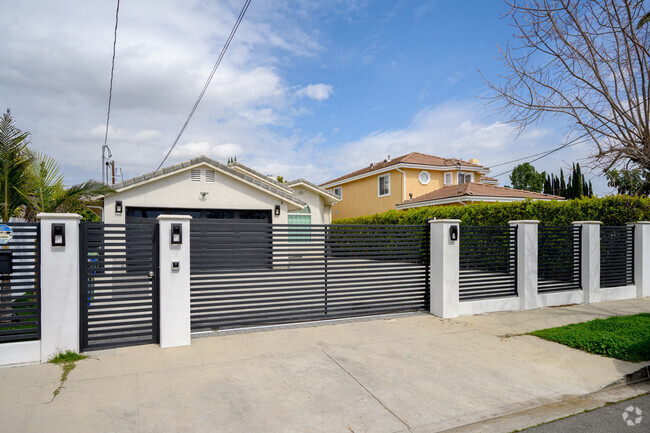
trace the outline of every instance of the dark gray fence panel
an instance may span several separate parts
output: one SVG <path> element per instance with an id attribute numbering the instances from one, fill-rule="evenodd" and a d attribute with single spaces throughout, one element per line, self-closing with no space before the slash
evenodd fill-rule
<path id="1" fill-rule="evenodd" d="M 460 300 L 474 300 L 517 295 L 517 260 L 516 256 L 517 240 L 517 227 L 501 226 L 460 226 L 459 263 L 460 267 L 459 284 Z"/>
<path id="2" fill-rule="evenodd" d="M 13 259 L 13 269 L 11 274 L 0 275 L 0 343 L 34 340 L 40 339 L 40 223 L 6 223 L 13 231 L 13 239 L 6 245 L 0 246 L 0 251 L 11 251 Z"/>
<path id="3" fill-rule="evenodd" d="M 82 350 L 97 349 L 158 342 L 158 288 L 157 284 L 158 224 L 109 224 L 85 222 L 81 224 L 80 248 L 81 316 L 80 332 Z"/>
<path id="4" fill-rule="evenodd" d="M 581 226 L 539 226 L 538 231 L 538 293 L 572 290 L 578 290 L 582 288 L 580 275 L 581 267 Z"/>
<path id="5" fill-rule="evenodd" d="M 603 226 L 600 230 L 600 277 L 601 287 L 612 287 L 630 285 L 634 285 L 634 226 Z"/>
<path id="6" fill-rule="evenodd" d="M 428 308 L 429 226 L 283 225 L 191 222 L 191 319 L 193 331 L 233 327 L 325 319 L 416 310 Z"/>

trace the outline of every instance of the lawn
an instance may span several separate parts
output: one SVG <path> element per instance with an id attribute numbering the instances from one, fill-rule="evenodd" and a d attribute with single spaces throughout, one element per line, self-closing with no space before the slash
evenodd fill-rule
<path id="1" fill-rule="evenodd" d="M 573 348 L 580 349 L 591 353 L 633 362 L 650 361 L 650 312 L 635 315 L 610 317 L 606 319 L 597 319 L 587 322 L 540 330 L 529 333 L 530 334 L 551 341 L 557 342 Z"/>

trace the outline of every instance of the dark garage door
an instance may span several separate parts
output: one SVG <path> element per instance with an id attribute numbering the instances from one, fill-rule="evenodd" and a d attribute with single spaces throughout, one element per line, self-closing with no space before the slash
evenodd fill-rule
<path id="1" fill-rule="evenodd" d="M 191 227 L 194 234 L 194 242 L 211 243 L 208 252 L 204 248 L 198 256 L 197 249 L 193 247 L 191 253 L 192 267 L 203 265 L 209 265 L 216 262 L 235 262 L 256 267 L 267 267 L 272 265 L 272 235 L 267 228 L 271 221 L 271 210 L 204 209 L 154 208 L 126 207 L 126 223 L 156 223 L 158 215 L 192 215 Z M 247 245 L 257 247 L 253 250 L 248 249 Z M 207 232 L 203 235 L 197 236 L 197 232 Z M 268 249 L 264 248 L 260 249 L 261 245 L 268 245 Z M 244 225 L 247 230 L 240 230 Z"/>

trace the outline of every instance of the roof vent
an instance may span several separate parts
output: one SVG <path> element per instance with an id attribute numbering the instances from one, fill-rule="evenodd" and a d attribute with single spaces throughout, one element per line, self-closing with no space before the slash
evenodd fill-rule
<path id="1" fill-rule="evenodd" d="M 374 163 L 370 163 L 370 167 L 369 165 L 370 169 L 372 169 L 374 168 Z"/>
<path id="2" fill-rule="evenodd" d="M 391 159 L 390 155 L 387 155 L 387 161 L 390 162 L 391 160 Z"/>

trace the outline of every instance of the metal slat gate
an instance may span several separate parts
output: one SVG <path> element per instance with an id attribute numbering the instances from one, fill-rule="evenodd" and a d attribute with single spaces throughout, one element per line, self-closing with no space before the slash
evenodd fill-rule
<path id="1" fill-rule="evenodd" d="M 600 230 L 600 282 L 601 287 L 612 287 L 630 285 L 634 285 L 634 226 L 602 226 Z"/>
<path id="2" fill-rule="evenodd" d="M 428 307 L 429 226 L 279 225 L 275 224 L 209 223 L 191 222 L 191 331 L 209 330 L 232 327 L 326 319 L 418 310 Z"/>
<path id="3" fill-rule="evenodd" d="M 36 340 L 40 338 L 40 223 L 6 223 L 13 231 L 13 239 L 0 250 L 4 252 L 10 252 L 13 257 L 13 268 L 10 274 L 0 275 L 0 343 Z"/>
<path id="4" fill-rule="evenodd" d="M 81 349 L 86 350 L 152 343 L 158 342 L 158 295 L 157 272 L 158 240 L 158 224 L 111 224 L 83 222 L 80 227 L 80 296 L 81 316 L 80 333 Z"/>

